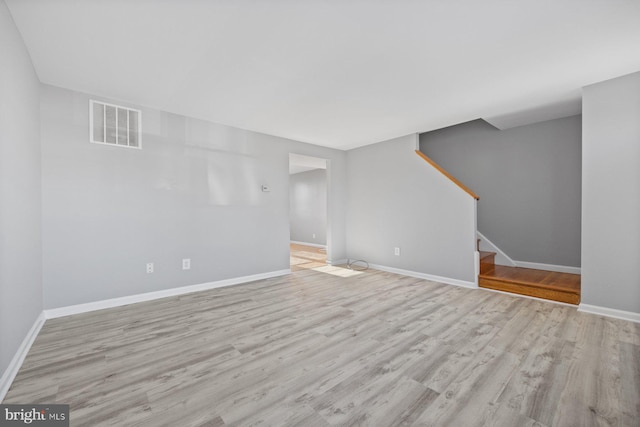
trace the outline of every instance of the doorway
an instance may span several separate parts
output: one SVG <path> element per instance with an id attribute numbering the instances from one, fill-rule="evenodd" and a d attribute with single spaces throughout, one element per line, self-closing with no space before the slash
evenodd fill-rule
<path id="1" fill-rule="evenodd" d="M 290 242 L 290 264 L 292 270 L 308 269 L 320 267 L 326 265 L 327 259 L 327 244 L 329 236 L 328 227 L 328 171 L 326 159 L 290 153 L 289 158 Z"/>

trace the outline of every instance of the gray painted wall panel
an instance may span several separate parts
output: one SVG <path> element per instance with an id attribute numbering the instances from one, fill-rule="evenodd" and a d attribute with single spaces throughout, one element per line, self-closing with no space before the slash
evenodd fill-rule
<path id="1" fill-rule="evenodd" d="M 326 169 L 317 169 L 290 175 L 290 237 L 292 241 L 304 242 L 322 245 L 326 245 L 327 211 L 327 190 Z"/>
<path id="2" fill-rule="evenodd" d="M 363 259 L 371 263 L 470 282 L 475 282 L 474 262 L 475 240 L 475 200 L 416 154 L 416 134 L 352 150 L 347 153 L 349 194 L 347 222 L 349 231 L 347 245 L 349 256 L 353 259 Z M 394 247 L 401 247 L 401 256 L 394 256 Z"/>
<path id="3" fill-rule="evenodd" d="M 585 87 L 583 93 L 583 207 L 582 250 L 583 258 L 582 281 L 582 303 L 633 312 L 640 314 L 640 132 L 640 72 Z"/>
<path id="4" fill-rule="evenodd" d="M 42 281 L 40 147 L 39 109 L 39 82 L 27 51 L 4 1 L 0 0 L 0 98 L 0 375 L 5 371 L 20 345 L 42 310 Z"/>
<path id="5" fill-rule="evenodd" d="M 482 120 L 478 120 L 420 135 L 420 146 L 422 151 L 478 194 L 478 230 L 514 260 L 577 267 L 581 265 L 580 245 L 581 227 L 581 116 L 574 116 L 500 131 Z"/>
<path id="6" fill-rule="evenodd" d="M 44 293 L 45 308 L 52 308 L 285 269 L 289 268 L 289 190 L 288 158 L 290 152 L 329 159 L 337 183 L 345 180 L 345 152 L 338 151 L 149 109 L 142 108 L 142 150 L 89 143 L 88 110 L 89 96 L 50 86 L 42 86 L 42 113 Z M 331 193 L 332 242 L 330 256 L 345 257 L 344 216 L 345 190 L 334 184 Z M 191 258 L 191 270 L 182 271 L 182 258 Z M 145 268 L 147 262 L 155 263 L 155 272 L 147 275 Z M 270 185 L 271 192 L 261 192 L 261 184 Z"/>

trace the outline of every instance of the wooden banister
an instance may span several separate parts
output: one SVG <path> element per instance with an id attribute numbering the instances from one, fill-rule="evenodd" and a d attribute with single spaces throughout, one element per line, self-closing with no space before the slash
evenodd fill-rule
<path id="1" fill-rule="evenodd" d="M 449 173 L 427 156 L 419 150 L 415 150 L 416 154 L 417 154 L 432 166 L 440 172 L 459 187 L 475 199 L 479 201 L 479 196 L 477 195 L 453 176 Z"/>

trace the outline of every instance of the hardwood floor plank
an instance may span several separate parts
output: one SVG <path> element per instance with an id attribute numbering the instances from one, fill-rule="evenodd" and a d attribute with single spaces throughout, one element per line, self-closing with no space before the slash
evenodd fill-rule
<path id="1" fill-rule="evenodd" d="M 630 425 L 634 422 L 638 422 L 638 414 L 640 414 L 640 363 L 637 362 L 640 360 L 640 345 L 631 344 L 625 341 L 621 341 L 620 346 L 620 365 L 621 409 L 623 421 Z"/>
<path id="2" fill-rule="evenodd" d="M 482 415 L 478 417 L 477 425 L 485 427 L 509 427 L 513 426 L 522 427 L 548 427 L 547 425 L 533 419 L 529 418 L 505 404 L 498 404 L 494 405 L 490 405 Z"/>
<path id="3" fill-rule="evenodd" d="M 617 336 L 613 322 L 608 319 L 589 316 L 583 323 L 575 344 L 575 350 L 569 366 L 569 370 L 565 387 L 560 398 L 560 405 L 568 409 L 556 412 L 553 424 L 560 425 L 570 423 L 587 426 L 605 425 L 616 426 L 632 425 L 625 422 L 624 412 L 620 406 L 622 390 L 620 386 L 620 366 Z"/>
<path id="4" fill-rule="evenodd" d="M 460 425 L 468 426 L 481 425 L 478 415 L 486 411 L 490 406 L 495 404 L 500 394 L 517 368 L 518 359 L 511 354 L 487 345 L 472 361 L 459 370 L 454 380 L 444 389 L 433 403 L 416 421 L 417 425 L 431 426 L 440 425 Z"/>
<path id="5" fill-rule="evenodd" d="M 537 421 L 545 425 L 551 425 L 556 411 L 555 403 L 559 401 L 563 388 L 558 387 L 566 381 L 568 370 L 567 366 L 573 351 L 573 343 L 567 342 L 542 335 L 533 343 L 530 351 L 523 360 L 498 399 L 504 405 L 511 410 Z"/>
<path id="6" fill-rule="evenodd" d="M 370 425 L 391 426 L 405 426 L 413 424 L 419 415 L 430 406 L 439 394 L 412 380 L 402 376 L 382 389 L 378 389 L 376 393 L 372 393 L 370 397 L 360 404 L 371 409 L 367 411 L 358 411 L 356 416 L 341 425 L 354 426 Z"/>
<path id="7" fill-rule="evenodd" d="M 388 342 L 378 351 L 374 351 L 365 357 L 358 360 L 354 374 L 342 382 L 330 389 L 319 398 L 312 402 L 312 406 L 331 424 L 343 425 L 352 423 L 361 416 L 359 410 L 365 402 L 385 388 L 390 387 L 402 377 L 401 365 L 407 361 L 394 364 L 393 360 L 399 356 L 414 352 L 421 346 L 426 338 L 421 334 L 403 334 L 402 339 L 396 339 L 392 342 Z"/>
<path id="8" fill-rule="evenodd" d="M 69 403 L 73 425 L 162 426 L 275 426 L 384 425 L 423 426 L 455 425 L 534 426 L 595 425 L 634 426 L 640 418 L 640 325 L 579 312 L 575 308 L 481 290 L 472 290 L 370 269 L 357 273 L 334 266 L 320 271 L 302 267 L 291 275 L 88 313 L 48 320 L 34 343 L 3 403 Z"/>
<path id="9" fill-rule="evenodd" d="M 232 426 L 238 425 L 250 427 L 258 426 L 262 427 L 267 426 L 271 426 L 275 427 L 284 425 L 289 426 L 328 427 L 330 426 L 314 409 L 307 405 L 297 405 L 294 407 L 289 407 L 285 405 L 275 405 L 263 411 L 260 411 L 239 423 L 232 423 L 227 425 Z"/>

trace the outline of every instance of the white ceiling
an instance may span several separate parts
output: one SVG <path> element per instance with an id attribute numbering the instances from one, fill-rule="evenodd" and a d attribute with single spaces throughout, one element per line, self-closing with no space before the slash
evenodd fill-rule
<path id="1" fill-rule="evenodd" d="M 181 0 L 6 0 L 42 82 L 238 127 L 331 147 L 347 149 L 411 133 L 431 130 L 482 117 L 497 119 L 519 112 L 519 123 L 528 111 L 538 112 L 568 100 L 579 106 L 580 87 L 640 70 L 640 0 L 343 0 Z"/>
<path id="2" fill-rule="evenodd" d="M 581 94 L 581 90 L 577 89 L 572 93 L 567 93 L 564 97 L 560 96 L 554 97 L 552 101 L 543 104 L 531 106 L 495 116 L 489 117 L 483 117 L 483 119 L 491 124 L 495 127 L 502 130 L 533 123 L 576 115 L 581 113 L 582 109 Z"/>

